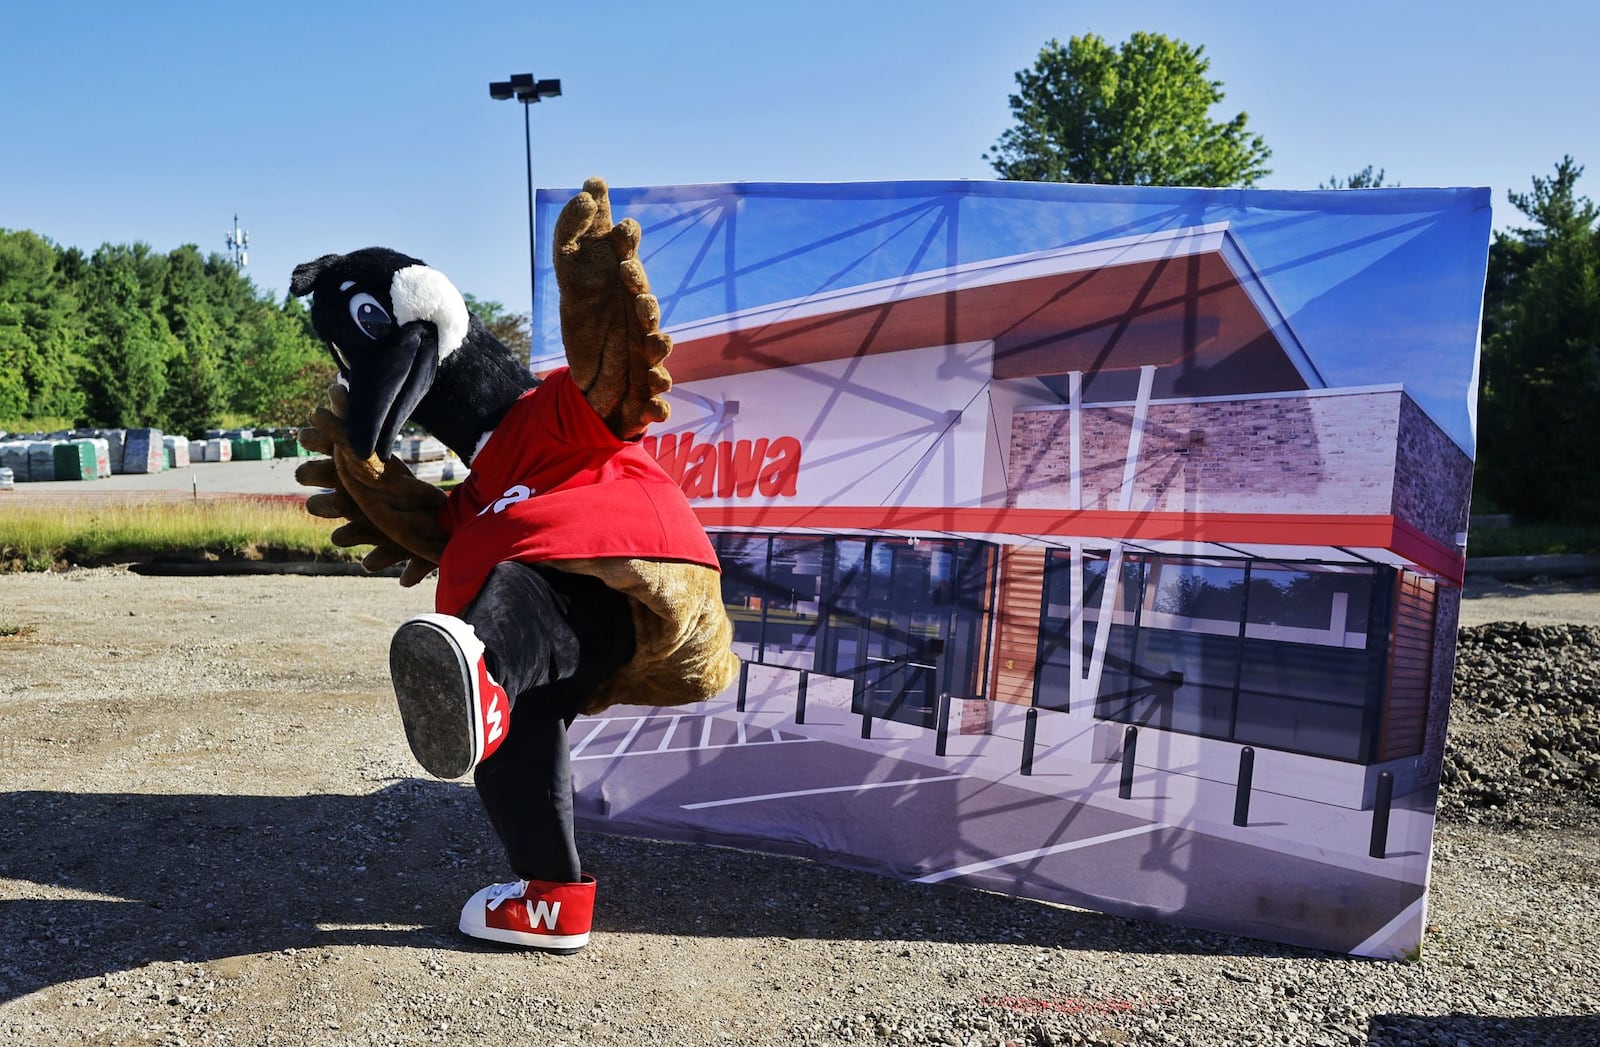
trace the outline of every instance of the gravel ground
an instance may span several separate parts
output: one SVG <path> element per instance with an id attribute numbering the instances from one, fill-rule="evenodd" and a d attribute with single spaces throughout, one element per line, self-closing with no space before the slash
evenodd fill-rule
<path id="1" fill-rule="evenodd" d="M 478 946 L 453 932 L 463 896 L 505 873 L 470 790 L 418 779 L 395 722 L 383 659 L 392 625 L 432 598 L 382 579 L 281 577 L 173 579 L 102 569 L 0 578 L 0 629 L 24 629 L 0 645 L 0 1044 L 559 1044 L 1600 1044 L 1598 810 L 1593 779 L 1597 634 L 1600 598 L 1582 586 L 1475 586 L 1468 592 L 1452 764 L 1436 845 L 1429 935 L 1420 962 L 1404 964 L 1353 959 L 968 891 L 911 885 L 786 859 L 726 850 L 597 836 L 580 841 L 602 884 L 595 943 L 570 959 Z M 1475 628 L 1492 621 L 1526 621 L 1558 629 Z"/>

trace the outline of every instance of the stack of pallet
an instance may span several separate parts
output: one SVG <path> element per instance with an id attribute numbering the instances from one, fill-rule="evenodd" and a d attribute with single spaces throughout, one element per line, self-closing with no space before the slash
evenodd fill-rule
<path id="1" fill-rule="evenodd" d="M 151 428 L 128 429 L 122 460 L 124 473 L 136 474 L 159 473 L 166 467 L 166 457 L 162 431 Z"/>

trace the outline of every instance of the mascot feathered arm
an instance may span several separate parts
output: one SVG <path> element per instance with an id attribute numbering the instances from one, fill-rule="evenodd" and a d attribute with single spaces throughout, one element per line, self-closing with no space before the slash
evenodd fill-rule
<path id="1" fill-rule="evenodd" d="M 362 460 L 349 444 L 344 421 L 347 411 L 347 392 L 337 383 L 329 388 L 330 408 L 318 408 L 308 425 L 300 430 L 300 441 L 308 450 L 328 456 L 301 464 L 294 475 L 301 485 L 328 489 L 306 499 L 307 512 L 316 517 L 348 520 L 331 534 L 333 544 L 344 548 L 368 544 L 375 546 L 361 561 L 368 571 L 376 572 L 399 563 L 406 563 L 399 584 L 409 587 L 418 583 L 435 570 L 447 539 L 436 518 L 447 497 L 433 485 L 417 479 L 399 458 L 392 455 L 385 463 L 374 454 Z"/>
<path id="2" fill-rule="evenodd" d="M 663 362 L 672 350 L 671 337 L 660 330 L 660 309 L 637 254 L 642 229 L 631 217 L 613 225 L 606 181 L 592 177 L 564 207 L 556 221 L 554 267 L 559 291 L 561 332 L 571 376 L 601 418 L 619 438 L 632 441 L 641 437 L 650 424 L 667 420 L 670 408 L 662 396 L 673 384 Z"/>

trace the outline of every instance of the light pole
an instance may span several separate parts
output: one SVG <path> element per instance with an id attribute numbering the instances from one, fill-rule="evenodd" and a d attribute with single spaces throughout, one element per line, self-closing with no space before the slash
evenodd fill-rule
<path id="1" fill-rule="evenodd" d="M 489 86 L 491 97 L 497 100 L 515 99 L 524 104 L 525 149 L 527 180 L 528 218 L 530 262 L 530 303 L 529 322 L 530 344 L 533 338 L 536 253 L 533 185 L 531 163 L 531 132 L 528 112 L 529 106 L 543 99 L 560 96 L 561 86 L 559 79 L 536 79 L 530 74 L 513 74 L 507 81 L 491 82 Z"/>

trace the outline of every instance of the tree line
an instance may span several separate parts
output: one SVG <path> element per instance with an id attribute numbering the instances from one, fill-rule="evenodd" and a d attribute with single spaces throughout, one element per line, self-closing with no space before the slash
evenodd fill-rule
<path id="1" fill-rule="evenodd" d="M 224 256 L 186 245 L 163 254 L 144 244 L 102 246 L 89 255 L 74 247 L 62 248 L 34 231 L 0 229 L 0 419 L 54 419 L 91 427 L 153 427 L 198 438 L 228 415 L 259 424 L 298 424 L 320 400 L 335 372 L 330 358 L 311 331 L 307 311 L 296 299 L 275 304 Z"/>
<path id="2" fill-rule="evenodd" d="M 192 244 L 162 254 L 144 244 L 104 245 L 90 254 L 58 246 L 36 232 L 0 229 L 0 419 L 14 426 L 38 419 L 79 427 L 152 427 L 195 439 L 227 418 L 254 425 L 298 425 L 321 403 L 336 372 L 332 360 L 311 329 L 308 310 L 297 298 L 274 303 L 223 254 L 204 255 Z M 530 346 L 527 317 L 467 295 L 468 305 L 494 335 L 525 354 Z"/>

